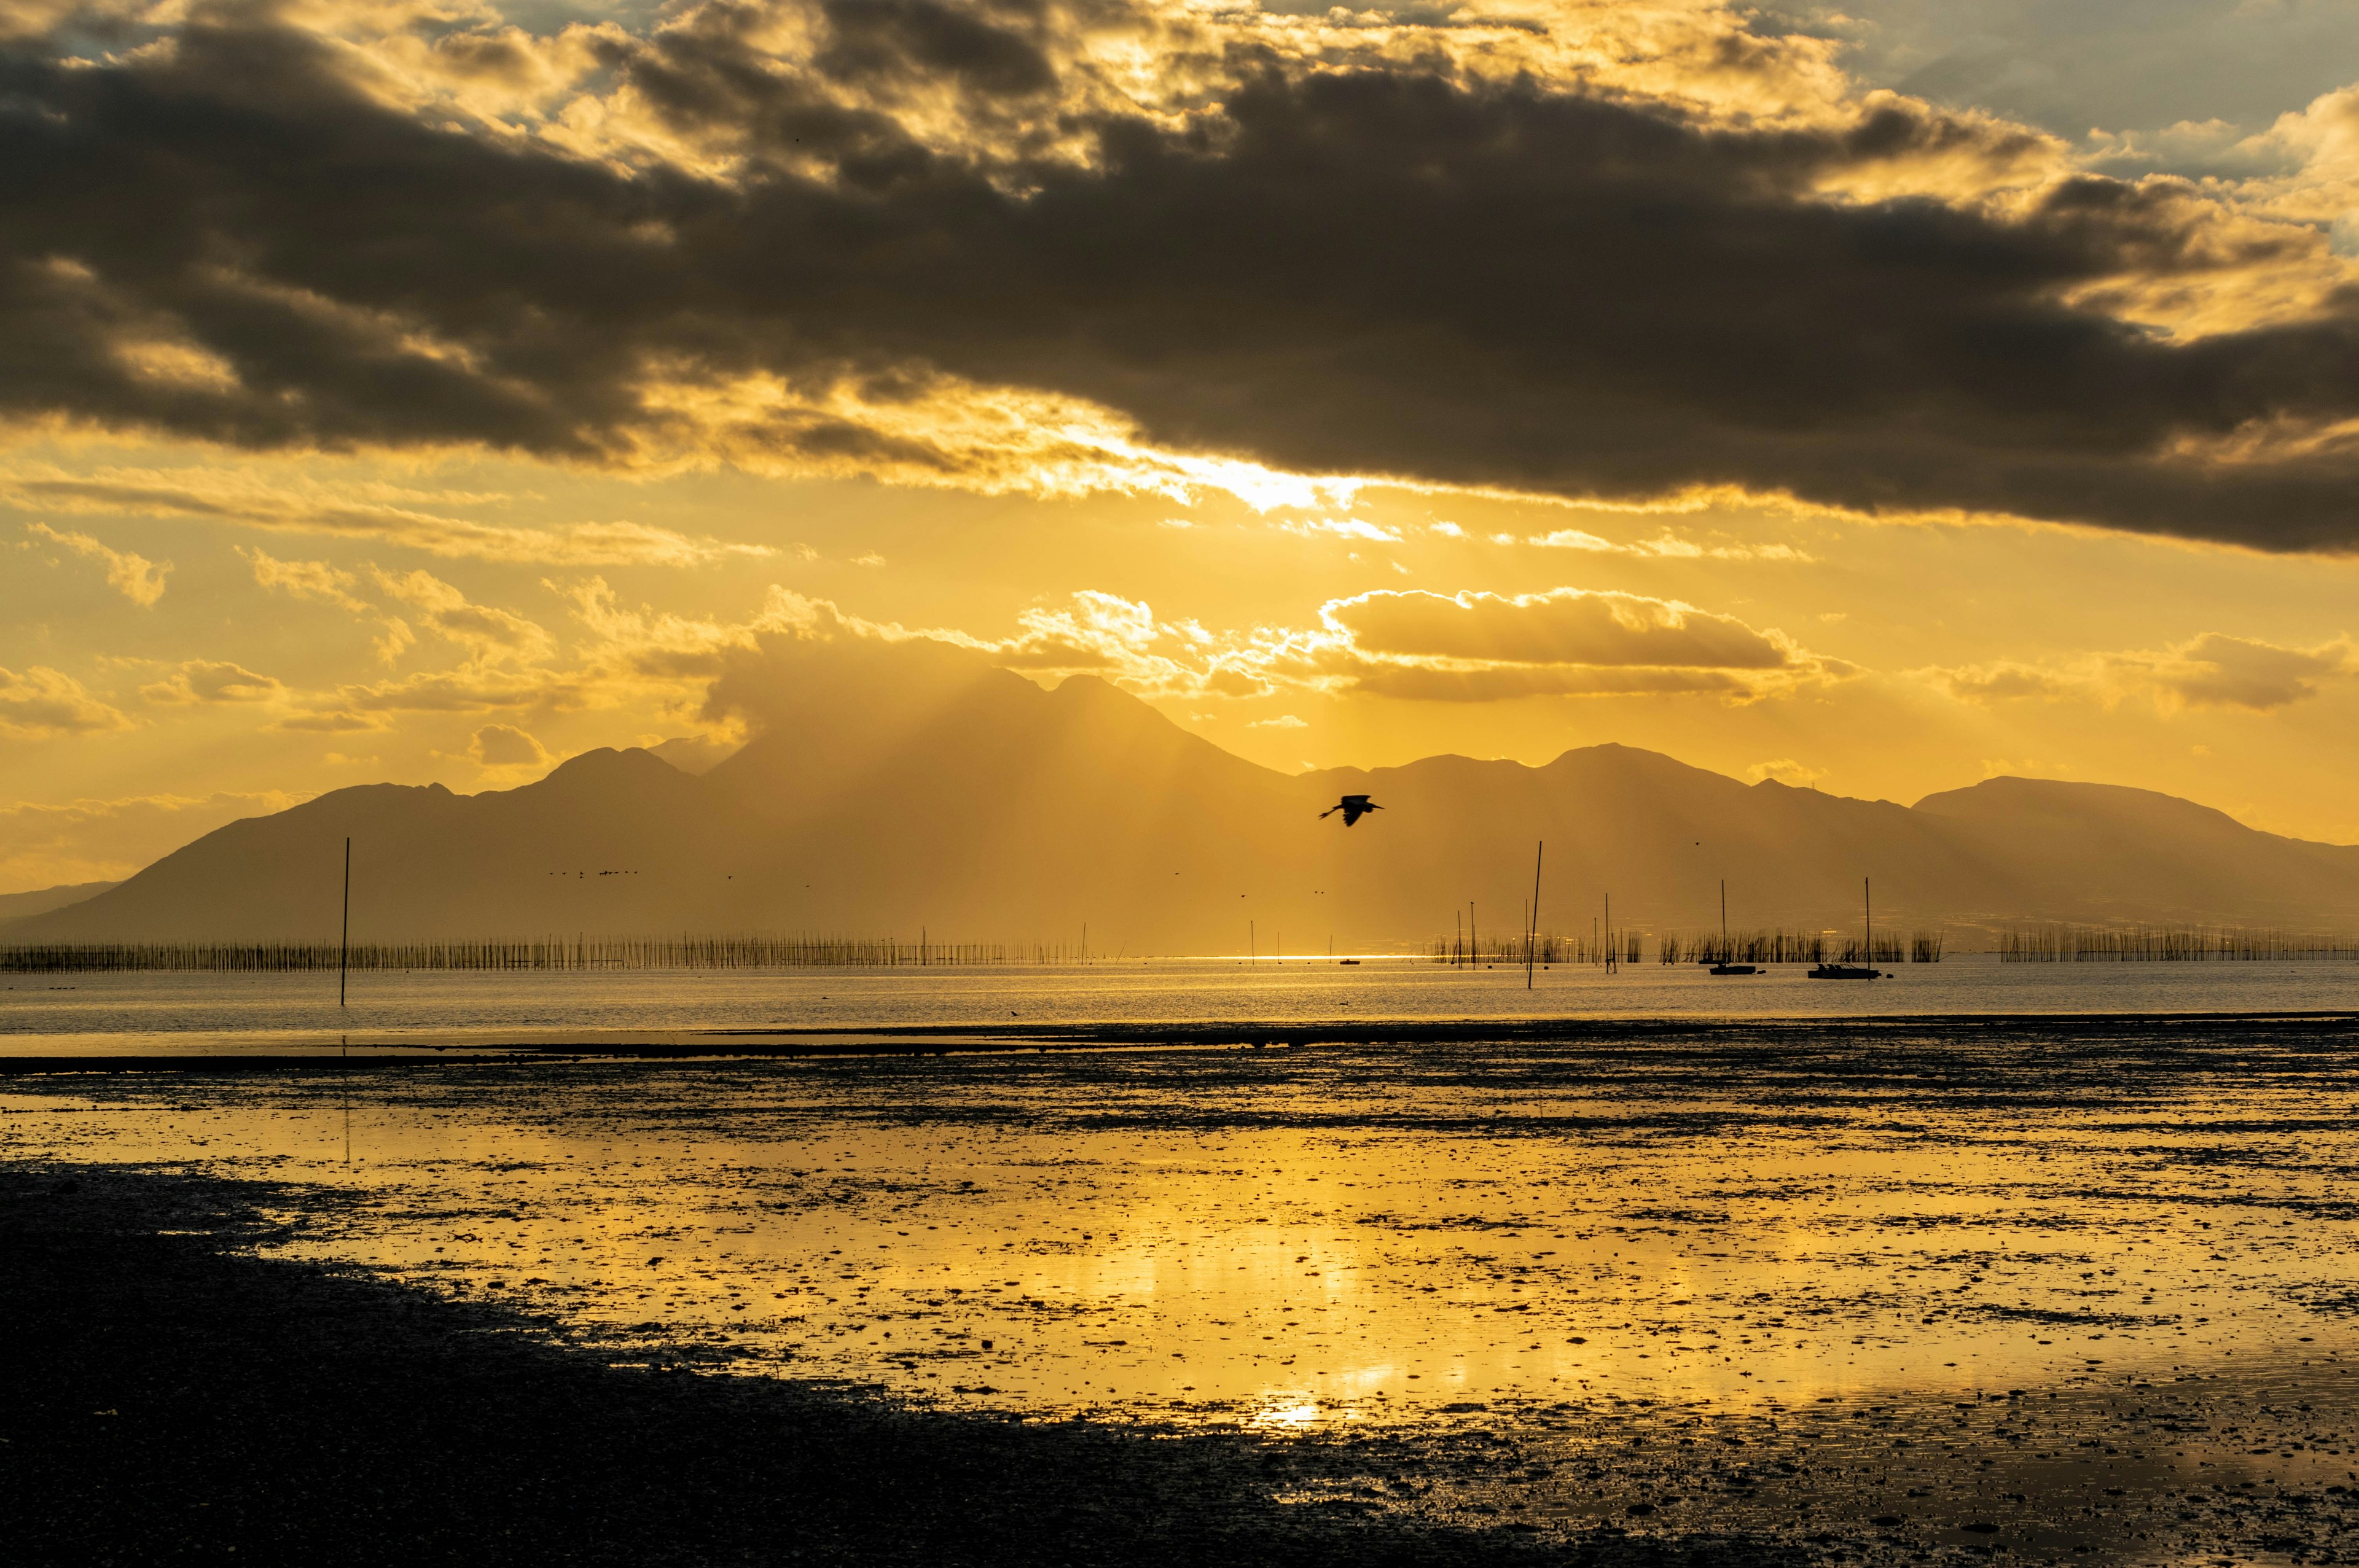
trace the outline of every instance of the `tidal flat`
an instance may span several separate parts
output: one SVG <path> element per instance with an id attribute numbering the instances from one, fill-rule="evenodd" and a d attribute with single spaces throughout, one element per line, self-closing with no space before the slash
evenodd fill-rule
<path id="1" fill-rule="evenodd" d="M 2357 1022 L 2332 1017 L 1691 1022 L 1581 1037 L 693 1060 L 352 1060 L 227 1074 L 25 1065 L 0 1079 L 0 1157 L 18 1282 L 8 1308 L 43 1351 L 1 1447 L 20 1509 L 108 1455 L 206 1420 L 207 1344 L 241 1345 L 270 1318 L 355 1325 L 335 1357 L 382 1345 L 453 1377 L 588 1390 L 556 1424 L 636 1430 L 647 1401 L 712 1400 L 748 1433 L 710 1481 L 767 1444 L 821 1444 L 834 1469 L 747 1472 L 704 1525 L 679 1524 L 669 1561 L 903 1560 L 924 1517 L 926 1553 L 957 1561 L 1110 1561 L 1215 1547 L 1233 1555 L 1913 1561 L 1992 1555 L 2107 1563 L 2334 1561 L 2359 1507 Z M 303 1381 L 320 1360 L 262 1358 L 278 1368 L 234 1396 L 323 1422 L 353 1399 Z M 136 1368 L 148 1339 L 181 1344 L 178 1372 Z M 225 1336 L 184 1301 L 243 1301 Z M 200 1283 L 141 1292 L 141 1260 Z M 897 1487 L 907 1519 L 845 1501 Z M 898 1478 L 884 1453 L 932 1455 Z M 373 1411 L 352 1442 L 390 1441 Z"/>

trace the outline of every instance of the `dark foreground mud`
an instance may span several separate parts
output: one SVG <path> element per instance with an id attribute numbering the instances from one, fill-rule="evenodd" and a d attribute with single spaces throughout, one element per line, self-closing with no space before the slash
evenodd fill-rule
<path id="1" fill-rule="evenodd" d="M 531 1319 L 361 1277 L 245 1255 L 259 1224 L 233 1186 L 110 1173 L 0 1173 L 0 1500 L 9 1563 L 1484 1563 L 1532 1561 L 1523 1531 L 1437 1527 L 1347 1508 L 1274 1500 L 1360 1468 L 1350 1448 L 910 1412 L 860 1397 L 769 1380 L 616 1368 L 559 1343 Z M 1793 1555 L 1740 1541 L 1701 1541 L 1714 1561 L 1775 1563 Z M 1600 1541 L 1601 1562 L 1669 1562 L 1663 1547 Z"/>
<path id="2" fill-rule="evenodd" d="M 2097 1379 L 1984 1397 L 1719 1415 L 1636 1403 L 1497 1411 L 1460 1429 L 1282 1437 L 912 1410 L 854 1391 L 667 1363 L 617 1367 L 549 1321 L 333 1269 L 254 1257 L 287 1194 L 213 1179 L 58 1166 L 0 1173 L 0 1502 L 10 1563 L 1593 1563 L 1603 1565 L 1956 1562 L 2339 1562 L 2359 1508 L 2348 1470 L 2353 1405 L 2341 1365 L 2305 1362 L 2157 1380 Z"/>

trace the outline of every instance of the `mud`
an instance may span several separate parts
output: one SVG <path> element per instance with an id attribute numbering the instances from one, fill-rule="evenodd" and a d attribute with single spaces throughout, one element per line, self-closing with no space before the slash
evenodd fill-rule
<path id="1" fill-rule="evenodd" d="M 11 1385 L 48 1390 L 7 1418 L 10 1509 L 46 1520 L 54 1561 L 152 1560 L 113 1537 L 152 1517 L 211 1527 L 200 1482 L 128 1513 L 93 1504 L 196 1467 L 247 1488 L 226 1547 L 320 1551 L 451 1558 L 497 1492 L 543 1561 L 1125 1561 L 1187 1557 L 1645 1561 L 2337 1561 L 2359 1496 L 2354 1090 L 2347 1024 L 2240 1020 L 1841 1032 L 1693 1029 L 1629 1038 L 777 1062 L 383 1065 L 331 1073 L 19 1075 L 0 1098 L 12 1256 L 43 1260 L 10 1275 Z M 404 1498 L 349 1516 L 325 1499 L 355 1472 Z M 388 1480 L 395 1447 L 434 1454 L 433 1485 Z M 647 1440 L 649 1422 L 728 1429 L 725 1463 L 704 1437 Z M 507 1422 L 484 1390 L 521 1378 L 532 1414 Z M 364 1432 L 348 1464 L 322 1433 L 339 1419 Z M 692 1475 L 651 1450 L 684 1444 Z"/>

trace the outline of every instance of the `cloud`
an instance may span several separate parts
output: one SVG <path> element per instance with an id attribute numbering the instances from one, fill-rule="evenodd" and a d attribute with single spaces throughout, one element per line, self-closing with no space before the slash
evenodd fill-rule
<path id="1" fill-rule="evenodd" d="M 287 561 L 275 558 L 261 550 L 240 546 L 238 553 L 249 562 L 257 583 L 287 592 L 296 598 L 322 602 L 356 612 L 369 612 L 374 607 L 350 593 L 357 580 L 353 574 L 321 561 Z"/>
<path id="2" fill-rule="evenodd" d="M 2017 698 L 2058 698 L 2077 695 L 2091 695 L 2094 681 L 2091 672 L 2073 673 L 2020 661 L 2002 660 L 1978 665 L 1952 667 L 1935 666 L 1912 673 L 1960 701 L 1980 704 Z"/>
<path id="3" fill-rule="evenodd" d="M 2157 655 L 2118 654 L 2111 662 L 2117 674 L 2145 678 L 2168 705 L 2237 707 L 2267 712 L 2319 695 L 2321 681 L 2353 671 L 2355 652 L 2348 639 L 2339 639 L 2310 649 L 2296 649 L 2217 633 L 2206 633 Z"/>
<path id="4" fill-rule="evenodd" d="M 1038 675 L 1096 673 L 1149 697 L 1265 697 L 1283 688 L 1427 700 L 1488 701 L 1538 696 L 1712 693 L 1744 701 L 1855 674 L 1851 665 L 1810 653 L 1778 633 L 1672 600 L 1568 589 L 1530 595 L 1378 590 L 1329 601 L 1312 627 L 1264 626 L 1225 631 L 1159 617 L 1148 603 L 1089 589 L 1021 613 L 1019 635 L 995 641 L 950 628 L 920 633 L 981 652 L 998 665 Z"/>
<path id="5" fill-rule="evenodd" d="M 1305 729 L 1309 727 L 1306 721 L 1292 714 L 1283 714 L 1273 718 L 1250 721 L 1246 728 L 1295 730 Z"/>
<path id="6" fill-rule="evenodd" d="M 485 15 L 194 4 L 116 17 L 104 54 L 59 9 L 16 34 L 0 135 L 0 416 L 282 449 L 502 450 L 645 470 L 701 463 L 1043 493 L 1226 489 L 1261 506 L 1339 507 L 1370 477 L 1651 506 L 1719 491 L 1886 515 L 2010 515 L 2291 549 L 2359 548 L 2359 304 L 2322 226 L 2233 182 L 2099 177 L 2043 132 L 1849 84 L 1827 39 L 1768 36 L 1735 7 L 1585 4 L 1343 17 L 1110 0 L 1082 7 L 730 0 L 536 34 Z M 203 515 L 501 559 L 695 561 L 734 548 L 623 523 L 510 530 L 398 501 L 250 496 L 173 474 L 14 475 L 16 504 Z"/>
<path id="7" fill-rule="evenodd" d="M 1755 546 L 1702 546 L 1666 529 L 1652 539 L 1616 543 L 1579 529 L 1561 529 L 1525 538 L 1522 542 L 1535 546 L 1573 549 L 1592 553 L 1625 555 L 1644 558 L 1698 559 L 1749 559 L 1810 562 L 1814 558 L 1791 546 L 1777 543 Z M 1500 543 L 1515 543 L 1511 535 L 1501 535 Z"/>
<path id="8" fill-rule="evenodd" d="M 488 723 L 473 731 L 466 754 L 486 770 L 544 768 L 551 762 L 551 755 L 536 737 L 518 728 L 502 723 Z"/>
<path id="9" fill-rule="evenodd" d="M 364 716 L 411 712 L 473 713 L 529 708 L 561 710 L 587 707 L 597 694 L 595 679 L 582 672 L 539 669 L 515 670 L 466 665 L 456 669 L 421 672 L 399 678 L 339 687 L 336 713 Z M 289 721 L 283 728 L 305 728 Z"/>
<path id="10" fill-rule="evenodd" d="M 288 694 L 285 685 L 274 677 L 257 674 L 234 663 L 200 660 L 182 661 L 174 673 L 163 680 L 140 687 L 140 696 L 153 704 L 176 705 L 237 703 L 274 700 Z"/>
<path id="11" fill-rule="evenodd" d="M 1327 535 L 1343 538 L 1385 543 L 1398 543 L 1402 536 L 1397 529 L 1388 528 L 1356 518 L 1319 518 L 1281 522 L 1278 525 L 1282 531 L 1307 536 Z"/>
<path id="12" fill-rule="evenodd" d="M 397 576 L 372 567 L 371 576 L 381 592 L 418 611 L 421 623 L 438 635 L 464 648 L 470 660 L 480 665 L 511 662 L 535 663 L 547 657 L 554 647 L 554 639 L 539 625 L 504 610 L 471 602 L 459 589 L 420 569 Z"/>
<path id="13" fill-rule="evenodd" d="M 1756 685 L 1728 671 L 1706 669 L 1601 668 L 1567 665 L 1440 665 L 1417 663 L 1381 661 L 1369 663 L 1353 680 L 1351 688 L 1364 694 L 1420 701 L 1471 702 L 1510 701 L 1527 697 L 1635 695 L 1717 694 L 1737 699 L 1756 695 Z"/>
<path id="14" fill-rule="evenodd" d="M 412 609 L 419 624 L 438 636 L 462 648 L 470 666 L 539 663 L 555 652 L 555 640 L 543 627 L 511 611 L 470 601 L 459 588 L 419 568 L 396 575 L 372 564 L 366 571 L 378 592 Z M 281 561 L 257 549 L 243 549 L 259 583 L 304 599 L 377 619 L 385 631 L 375 643 L 380 658 L 388 664 L 415 644 L 416 636 L 408 619 L 389 614 L 353 591 L 360 585 L 356 575 L 322 562 Z"/>
<path id="15" fill-rule="evenodd" d="M 273 722 L 269 727 L 275 730 L 301 733 L 342 734 L 386 730 L 392 727 L 392 720 L 386 712 L 363 712 L 352 709 L 327 708 L 291 713 Z"/>
<path id="16" fill-rule="evenodd" d="M 2212 632 L 2162 649 L 2099 653 L 2056 665 L 2002 660 L 1977 665 L 1930 668 L 1909 672 L 1962 701 L 1979 704 L 2026 698 L 2090 700 L 2112 705 L 2132 696 L 2149 699 L 2167 713 L 2187 707 L 2234 707 L 2267 713 L 2317 696 L 2327 680 L 2359 672 L 2359 648 L 2344 636 L 2308 648 L 2294 648 Z"/>
<path id="17" fill-rule="evenodd" d="M 382 632 L 374 641 L 379 661 L 389 665 L 416 643 L 416 636 L 405 620 L 385 613 L 350 591 L 358 584 L 354 575 L 321 561 L 281 561 L 256 548 L 238 546 L 239 553 L 249 562 L 257 583 L 300 600 L 324 603 L 360 615 L 376 618 Z"/>
<path id="18" fill-rule="evenodd" d="M 19 673 L 0 665 L 0 735 L 20 740 L 43 740 L 60 735 L 129 730 L 133 723 L 124 713 L 91 694 L 79 681 L 49 666 L 33 665 Z"/>
<path id="19" fill-rule="evenodd" d="M 1756 784 L 1770 781 L 1796 788 L 1815 787 L 1817 781 L 1826 776 L 1826 770 L 1809 766 L 1792 758 L 1776 758 L 1751 764 L 1745 771 L 1745 777 Z"/>
<path id="20" fill-rule="evenodd" d="M 1781 633 L 1673 600 L 1565 588 L 1543 593 L 1507 596 L 1472 591 L 1448 596 L 1419 590 L 1379 590 L 1327 602 L 1321 614 L 1326 639 L 1304 641 L 1298 652 L 1314 665 L 1314 682 L 1368 694 L 1427 701 L 1499 701 L 1538 697 L 1708 694 L 1743 702 L 1852 675 L 1852 665 L 1809 653 Z"/>
<path id="21" fill-rule="evenodd" d="M 88 535 L 71 531 L 60 531 L 38 523 L 28 524 L 27 531 L 103 563 L 107 583 L 143 608 L 152 607 L 165 592 L 164 575 L 174 569 L 168 561 L 158 565 L 136 554 L 114 550 Z"/>
<path id="22" fill-rule="evenodd" d="M 421 511 L 409 503 L 474 504 L 505 502 L 506 496 L 410 491 L 385 485 L 332 486 L 309 480 L 268 478 L 247 470 L 104 468 L 80 474 L 49 465 L 0 468 L 0 500 L 27 510 L 54 513 L 192 517 L 269 532 L 381 541 L 443 557 L 583 566 L 619 564 L 693 567 L 733 557 L 773 556 L 767 546 L 732 544 L 626 521 L 567 524 L 537 527 L 498 525 Z"/>
<path id="23" fill-rule="evenodd" d="M 1545 593 L 1507 596 L 1476 592 L 1445 596 L 1419 590 L 1378 590 L 1327 603 L 1321 619 L 1348 633 L 1354 647 L 1369 654 L 1550 665 L 1659 666 L 1754 671 L 1784 668 L 1795 660 L 1790 643 L 1725 616 L 1701 611 L 1681 603 L 1616 592 L 1594 592 L 1567 588 Z"/>

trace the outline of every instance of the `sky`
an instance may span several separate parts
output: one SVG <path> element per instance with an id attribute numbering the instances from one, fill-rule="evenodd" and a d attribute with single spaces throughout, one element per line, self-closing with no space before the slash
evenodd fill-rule
<path id="1" fill-rule="evenodd" d="M 1098 674 L 1219 745 L 1277 769 L 1391 764 L 1442 752 L 1544 762 L 1571 747 L 1619 741 L 1732 774 L 1905 802 L 2003 773 L 2137 784 L 2197 799 L 2273 832 L 2359 842 L 2359 0 L 2030 4 L 1489 4 L 1357 11 L 1089 0 L 843 0 L 657 5 L 0 2 L 0 892 L 119 877 L 217 825 L 358 782 L 512 788 L 586 748 L 667 742 L 688 762 L 743 737 L 709 687 L 729 654 L 769 636 L 942 636 L 1045 682 Z"/>

